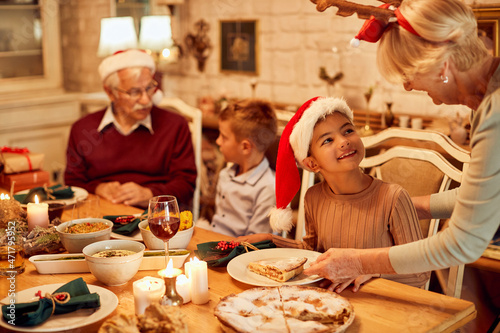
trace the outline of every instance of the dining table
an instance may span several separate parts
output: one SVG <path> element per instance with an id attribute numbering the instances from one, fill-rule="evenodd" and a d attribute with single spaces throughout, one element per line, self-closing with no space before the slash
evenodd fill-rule
<path id="1" fill-rule="evenodd" d="M 348 288 L 339 294 L 352 304 L 356 318 L 347 329 L 346 333 L 362 332 L 453 332 L 476 317 L 476 309 L 473 303 L 441 294 L 379 278 L 368 281 L 356 294 Z M 115 310 L 100 321 L 71 330 L 70 332 L 96 332 L 105 320 L 119 313 L 130 315 L 134 314 L 133 282 L 148 276 L 158 276 L 158 271 L 140 270 L 128 283 L 118 286 L 107 286 L 100 282 L 90 273 L 39 274 L 33 264 L 26 259 L 26 267 L 24 272 L 15 277 L 15 292 L 43 285 L 58 283 L 66 283 L 80 277 L 89 285 L 94 285 L 109 290 L 117 296 L 119 302 Z M 189 332 L 223 332 L 220 324 L 214 314 L 214 308 L 222 298 L 230 294 L 237 294 L 256 286 L 237 281 L 229 274 L 226 267 L 208 267 L 209 301 L 205 304 L 197 305 L 190 302 L 181 306 L 180 309 L 187 319 Z M 187 249 L 191 251 L 190 257 L 194 257 L 197 244 L 213 241 L 232 240 L 232 237 L 194 226 L 194 232 Z M 142 213 L 143 209 L 113 203 L 101 198 L 101 215 L 120 215 Z M 6 297 L 10 285 L 5 277 L 0 277 L 0 298 Z M 71 219 L 71 212 L 67 209 L 63 215 L 62 221 Z M 0 332 L 12 332 L 2 327 Z M 312 286 L 318 286 L 316 281 Z"/>

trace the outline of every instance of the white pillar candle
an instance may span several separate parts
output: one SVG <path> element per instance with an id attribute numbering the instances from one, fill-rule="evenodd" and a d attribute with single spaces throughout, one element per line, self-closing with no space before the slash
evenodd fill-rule
<path id="1" fill-rule="evenodd" d="M 207 264 L 205 261 L 201 261 L 195 257 L 194 260 L 192 259 L 187 263 L 185 265 L 185 270 L 191 282 L 191 301 L 195 304 L 204 304 L 209 301 L 208 282 Z"/>
<path id="2" fill-rule="evenodd" d="M 163 279 L 148 276 L 134 282 L 133 285 L 133 293 L 134 297 L 135 311 L 136 315 L 144 314 L 146 308 L 150 305 L 155 302 L 159 302 L 160 298 L 164 295 L 165 291 L 165 285 Z"/>
<path id="3" fill-rule="evenodd" d="M 183 304 L 185 304 L 191 301 L 191 296 L 190 287 L 191 285 L 190 280 L 186 275 L 182 274 L 176 277 L 176 288 L 177 292 L 183 299 Z"/>
<path id="4" fill-rule="evenodd" d="M 35 203 L 27 203 L 27 208 L 28 230 L 31 231 L 37 225 L 44 228 L 48 228 L 49 221 L 48 214 L 48 203 L 39 203 L 38 197 L 35 194 Z"/>

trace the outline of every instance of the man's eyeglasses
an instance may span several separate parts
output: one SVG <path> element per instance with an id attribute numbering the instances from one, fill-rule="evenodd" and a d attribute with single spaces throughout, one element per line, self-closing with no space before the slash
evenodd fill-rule
<path id="1" fill-rule="evenodd" d="M 144 92 L 150 97 L 156 92 L 158 85 L 159 84 L 155 81 L 151 81 L 151 82 L 147 87 L 143 89 L 137 88 L 133 88 L 127 91 L 124 90 L 117 87 L 113 88 L 116 90 L 127 95 L 132 99 L 138 99 L 142 96 Z"/>

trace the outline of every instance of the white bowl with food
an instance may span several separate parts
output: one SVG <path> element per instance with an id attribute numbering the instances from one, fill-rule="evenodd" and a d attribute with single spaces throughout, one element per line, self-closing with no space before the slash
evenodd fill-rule
<path id="1" fill-rule="evenodd" d="M 130 240 L 108 240 L 96 242 L 86 246 L 83 250 L 84 255 L 90 271 L 99 281 L 109 286 L 116 286 L 125 284 L 137 273 L 141 264 L 143 258 L 145 247 L 142 243 Z"/>
<path id="2" fill-rule="evenodd" d="M 110 238 L 113 225 L 113 222 L 105 219 L 93 218 L 85 218 L 83 219 L 78 219 L 62 223 L 56 227 L 56 229 L 63 245 L 69 253 L 81 253 L 84 247 L 95 242 L 105 240 L 109 240 Z"/>
<path id="3" fill-rule="evenodd" d="M 148 221 L 147 219 L 139 223 L 139 227 L 141 234 L 143 240 L 146 246 L 150 250 L 164 250 L 164 241 L 158 238 L 149 230 L 148 225 Z M 176 235 L 169 240 L 169 249 L 186 249 L 190 241 L 194 230 L 194 226 L 192 226 L 186 230 L 178 231 Z"/>

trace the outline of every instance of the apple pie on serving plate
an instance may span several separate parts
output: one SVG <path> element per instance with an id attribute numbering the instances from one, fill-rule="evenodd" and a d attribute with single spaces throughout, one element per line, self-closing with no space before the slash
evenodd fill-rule
<path id="1" fill-rule="evenodd" d="M 249 333 L 254 332 L 327 333 L 341 333 L 354 321 L 354 313 L 353 308 L 349 301 L 336 294 L 320 288 L 297 286 L 282 286 L 280 287 L 263 287 L 253 288 L 237 294 L 232 294 L 222 298 L 215 308 L 215 314 L 225 332 Z"/>

